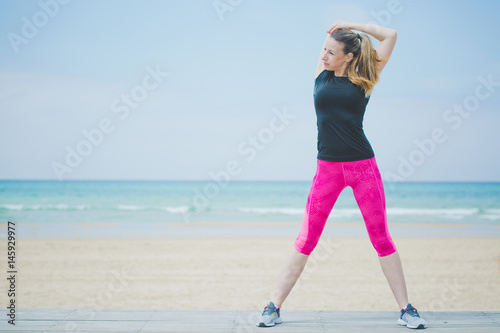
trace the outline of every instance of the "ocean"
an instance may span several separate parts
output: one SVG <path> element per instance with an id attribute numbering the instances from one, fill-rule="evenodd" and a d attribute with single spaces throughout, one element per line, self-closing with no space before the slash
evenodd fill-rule
<path id="1" fill-rule="evenodd" d="M 235 181 L 225 184 L 212 181 L 52 181 L 8 180 L 0 182 L 0 218 L 2 225 L 10 220 L 19 223 L 41 223 L 48 225 L 52 223 L 135 224 L 210 222 L 250 223 L 255 222 L 301 222 L 311 182 L 287 182 Z M 388 223 L 415 224 L 459 224 L 500 226 L 500 183 L 428 182 L 385 183 Z M 357 223 L 363 221 L 350 188 L 346 188 L 339 198 L 329 217 L 330 223 Z"/>

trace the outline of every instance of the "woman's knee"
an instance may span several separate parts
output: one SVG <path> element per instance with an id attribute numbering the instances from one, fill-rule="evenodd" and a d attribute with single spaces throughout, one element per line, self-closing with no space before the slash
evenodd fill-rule
<path id="1" fill-rule="evenodd" d="M 310 237 L 303 237 L 299 236 L 295 241 L 294 246 L 295 249 L 299 252 L 306 255 L 310 255 L 315 248 L 319 240 L 319 239 L 314 238 Z"/>
<path id="2" fill-rule="evenodd" d="M 385 257 L 397 251 L 396 247 L 390 236 L 387 236 L 384 240 L 379 239 L 378 241 L 372 241 L 372 244 L 376 251 L 379 257 Z"/>

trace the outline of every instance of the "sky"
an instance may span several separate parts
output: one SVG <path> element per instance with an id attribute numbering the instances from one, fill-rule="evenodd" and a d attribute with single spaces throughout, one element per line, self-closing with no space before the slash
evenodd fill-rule
<path id="1" fill-rule="evenodd" d="M 315 173 L 317 128 L 313 99 L 314 73 L 326 32 L 336 20 L 384 25 L 399 32 L 396 47 L 373 92 L 365 114 L 364 130 L 373 148 L 383 178 L 387 181 L 500 181 L 500 130 L 500 47 L 498 41 L 500 1 L 435 1 L 429 0 L 343 1 L 255 0 L 129 1 L 25 0 L 0 2 L 0 179 L 44 179 L 75 180 L 96 179 L 151 180 L 241 180 L 310 181 Z"/>

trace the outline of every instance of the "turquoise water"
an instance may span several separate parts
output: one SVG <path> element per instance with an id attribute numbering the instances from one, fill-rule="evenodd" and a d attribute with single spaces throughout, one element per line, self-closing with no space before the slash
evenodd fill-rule
<path id="1" fill-rule="evenodd" d="M 18 222 L 61 223 L 107 223 L 164 223 L 189 222 L 301 222 L 311 182 L 232 182 L 228 184 L 218 184 L 214 182 L 178 181 L 0 181 L 0 219 L 2 224 L 9 220 Z M 385 188 L 389 223 L 430 223 L 500 225 L 500 183 L 386 183 Z M 346 223 L 363 221 L 350 189 L 347 188 L 341 195 L 330 216 L 330 221 Z"/>

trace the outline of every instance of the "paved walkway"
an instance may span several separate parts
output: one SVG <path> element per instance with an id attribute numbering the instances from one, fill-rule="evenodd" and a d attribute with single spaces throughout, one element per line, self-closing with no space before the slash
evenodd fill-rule
<path id="1" fill-rule="evenodd" d="M 252 310 L 118 310 L 60 309 L 17 309 L 15 327 L 7 323 L 8 318 L 6 309 L 0 309 L 0 331 L 15 332 L 118 332 L 122 333 L 177 332 L 224 332 L 264 332 L 268 333 L 293 332 L 313 333 L 318 332 L 341 332 L 345 333 L 370 332 L 410 332 L 414 331 L 396 324 L 397 312 L 314 311 L 288 310 L 282 313 L 283 323 L 271 328 L 257 328 L 255 323 L 259 314 Z M 429 322 L 427 331 L 438 332 L 462 332 L 467 333 L 500 332 L 500 312 L 422 312 L 422 316 Z"/>

